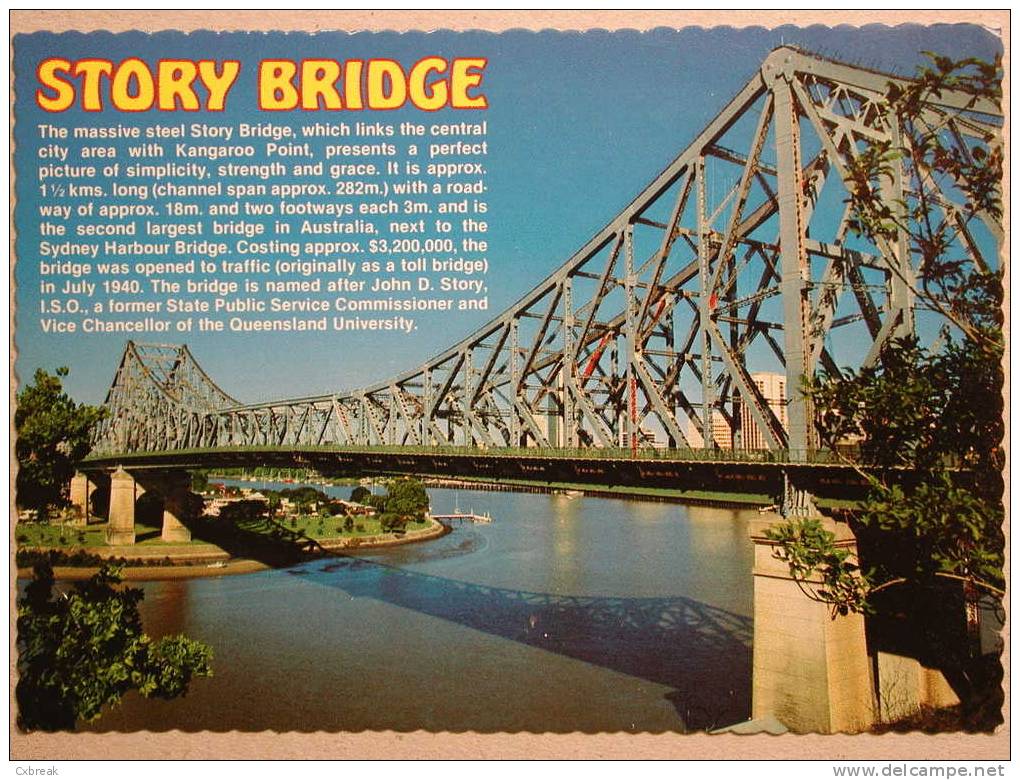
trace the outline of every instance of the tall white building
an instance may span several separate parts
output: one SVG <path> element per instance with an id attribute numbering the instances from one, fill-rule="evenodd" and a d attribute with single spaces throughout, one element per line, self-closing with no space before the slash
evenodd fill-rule
<path id="1" fill-rule="evenodd" d="M 732 444 L 730 427 L 722 413 L 718 410 L 712 410 L 712 436 L 715 446 L 722 449 L 732 449 Z M 701 419 L 694 421 L 689 421 L 685 432 L 689 443 L 692 448 L 702 448 L 704 443 L 701 426 Z"/>
<path id="2" fill-rule="evenodd" d="M 750 375 L 758 390 L 783 426 L 787 426 L 788 419 L 787 412 L 786 377 L 780 373 L 760 372 Z M 755 421 L 748 405 L 743 403 L 740 407 L 742 448 L 756 450 L 769 448 L 766 439 Z M 712 410 L 712 436 L 715 446 L 724 449 L 731 449 L 733 445 L 731 431 L 726 419 L 719 410 Z M 688 422 L 686 433 L 691 446 L 695 448 L 703 447 L 703 440 L 700 419 Z"/>
<path id="3" fill-rule="evenodd" d="M 760 393 L 784 428 L 788 426 L 786 385 L 786 376 L 777 373 L 762 372 L 752 374 L 751 377 Z M 755 422 L 748 405 L 744 404 L 741 408 L 741 424 L 744 449 L 768 449 L 767 440 Z"/>

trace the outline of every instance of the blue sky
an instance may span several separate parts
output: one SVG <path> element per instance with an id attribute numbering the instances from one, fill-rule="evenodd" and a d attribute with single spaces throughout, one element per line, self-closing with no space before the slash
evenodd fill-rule
<path id="1" fill-rule="evenodd" d="M 771 49 L 786 42 L 840 60 L 909 75 L 924 61 L 923 49 L 954 57 L 975 56 L 990 59 L 1002 49 L 998 38 L 975 25 L 856 28 L 692 29 L 639 32 L 539 33 L 321 34 L 34 34 L 15 38 L 15 57 L 18 266 L 17 373 L 26 378 L 38 367 L 71 366 L 67 387 L 80 401 L 101 402 L 126 340 L 124 334 L 63 336 L 43 334 L 38 326 L 38 187 L 24 172 L 34 170 L 39 142 L 35 127 L 41 120 L 68 125 L 85 120 L 77 107 L 55 119 L 34 105 L 35 67 L 49 56 L 123 58 L 136 55 L 152 63 L 161 58 L 241 59 L 242 74 L 229 96 L 227 113 L 215 117 L 150 113 L 129 115 L 110 110 L 88 117 L 92 123 L 166 124 L 178 121 L 310 122 L 332 120 L 488 121 L 489 311 L 425 318 L 413 336 L 335 333 L 296 335 L 188 334 L 185 339 L 200 362 L 228 393 L 247 401 L 330 392 L 365 385 L 410 368 L 470 333 L 556 268 L 618 212 L 687 145 L 744 84 Z M 260 117 L 254 107 L 255 63 L 268 57 L 353 59 L 389 56 L 407 65 L 429 55 L 488 57 L 483 88 L 490 105 L 485 113 L 444 110 L 431 115 L 411 109 L 376 117 L 369 112 L 341 117 L 306 111 Z M 176 341 L 175 334 L 138 340 Z"/>

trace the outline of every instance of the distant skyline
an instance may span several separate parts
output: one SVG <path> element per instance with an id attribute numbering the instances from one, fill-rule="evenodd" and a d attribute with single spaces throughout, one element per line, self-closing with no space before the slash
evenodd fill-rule
<path id="1" fill-rule="evenodd" d="M 680 152 L 751 77 L 771 49 L 786 43 L 835 59 L 901 75 L 912 75 L 928 49 L 953 58 L 972 56 L 991 59 L 1002 50 L 1000 40 L 978 25 L 877 27 L 729 28 L 573 33 L 548 32 L 395 34 L 289 33 L 32 34 L 15 37 L 15 164 L 19 173 L 34 166 L 40 144 L 35 125 L 55 118 L 43 114 L 34 103 L 35 67 L 45 56 L 123 58 L 134 55 L 154 62 L 162 57 L 236 59 L 388 56 L 409 65 L 424 55 L 487 57 L 484 91 L 491 107 L 469 119 L 488 121 L 489 311 L 425 318 L 412 336 L 335 333 L 304 335 L 187 334 L 187 338 L 140 336 L 139 341 L 186 341 L 195 357 L 226 392 L 247 403 L 358 388 L 415 367 L 472 332 L 545 278 L 621 209 Z M 39 301 L 36 247 L 38 243 L 38 183 L 20 174 L 17 183 L 17 372 L 24 383 L 37 368 L 71 367 L 66 387 L 79 401 L 102 402 L 127 339 L 123 334 L 58 336 L 43 334 L 36 324 Z M 325 118 L 314 114 L 258 115 L 247 98 L 255 84 L 239 80 L 222 121 L 311 123 Z M 445 110 L 432 114 L 407 109 L 374 116 L 369 112 L 343 119 L 431 122 L 465 121 L 464 113 Z M 91 122 L 151 124 L 175 121 L 217 121 L 210 116 L 126 115 L 108 111 L 88 117 Z M 77 107 L 60 116 L 59 123 L 76 123 L 84 119 Z"/>

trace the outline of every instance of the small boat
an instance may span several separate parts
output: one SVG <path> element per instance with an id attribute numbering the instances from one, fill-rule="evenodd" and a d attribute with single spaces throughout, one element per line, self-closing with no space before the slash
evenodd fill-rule
<path id="1" fill-rule="evenodd" d="M 561 494 L 570 499 L 574 499 L 580 497 L 584 495 L 583 491 L 577 490 L 564 490 Z"/>

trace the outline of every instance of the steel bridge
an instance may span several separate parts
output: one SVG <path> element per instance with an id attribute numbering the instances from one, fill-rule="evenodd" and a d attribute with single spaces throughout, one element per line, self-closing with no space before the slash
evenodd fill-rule
<path id="1" fill-rule="evenodd" d="M 905 80 L 783 47 L 773 52 L 753 77 L 676 159 L 580 249 L 510 307 L 473 333 L 421 365 L 357 391 L 247 404 L 229 395 L 209 377 L 186 346 L 128 343 L 104 404 L 110 413 L 95 435 L 93 458 L 100 461 L 132 456 L 251 451 L 403 448 L 409 454 L 416 451 L 551 452 L 582 460 L 645 455 L 652 459 L 819 464 L 828 459 L 815 440 L 810 403 L 798 390 L 804 377 L 872 364 L 888 339 L 913 332 L 923 312 L 914 295 L 918 258 L 906 234 L 872 245 L 854 234 L 848 201 L 850 162 L 871 142 L 905 143 L 898 120 L 883 107 L 888 84 Z M 960 191 L 899 160 L 880 193 L 891 213 L 901 214 L 923 194 L 959 229 L 959 251 L 980 267 L 995 267 L 1003 229 L 988 214 L 966 223 Z M 947 133 L 961 155 L 1002 144 L 1000 106 L 946 90 L 927 108 L 922 121 Z M 785 381 L 785 398 L 770 397 L 752 374 L 752 366 L 769 367 Z"/>

